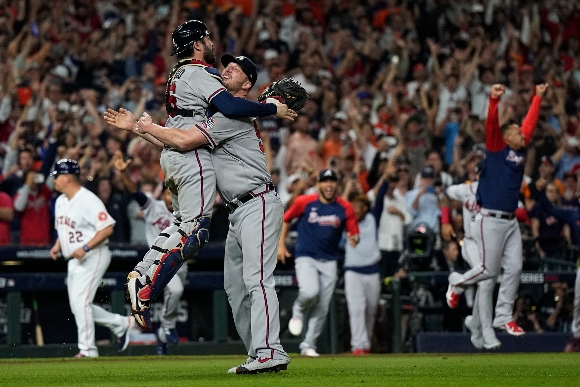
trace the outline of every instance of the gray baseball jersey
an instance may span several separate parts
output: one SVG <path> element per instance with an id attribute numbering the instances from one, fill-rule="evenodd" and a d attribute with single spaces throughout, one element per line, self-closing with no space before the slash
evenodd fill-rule
<path id="1" fill-rule="evenodd" d="M 446 191 L 447 196 L 452 199 L 462 203 L 464 235 L 469 238 L 473 238 L 476 233 L 472 229 L 475 217 L 479 211 L 479 205 L 477 204 L 476 195 L 478 182 L 474 182 L 470 184 L 459 184 L 448 187 Z"/>
<path id="2" fill-rule="evenodd" d="M 252 119 L 235 120 L 224 117 L 222 113 L 218 113 L 197 128 L 207 139 L 212 150 L 212 159 L 216 172 L 218 190 L 225 200 L 230 201 L 239 196 L 253 190 L 255 198 L 237 208 L 229 217 L 230 225 L 226 243 L 224 261 L 224 285 L 232 310 L 236 327 L 250 356 L 279 359 L 287 356 L 280 342 L 279 304 L 275 290 L 274 271 L 284 209 L 281 201 L 277 195 L 264 189 L 265 185 L 272 181 L 268 171 L 260 135 Z"/>
<path id="3" fill-rule="evenodd" d="M 200 216 L 211 216 L 212 209 L 215 196 L 215 172 L 209 151 L 203 148 L 187 152 L 179 152 L 171 150 L 164 150 L 161 159 L 161 166 L 171 193 L 176 216 L 184 221 L 190 221 Z M 194 111 L 194 117 L 186 117 L 170 114 L 165 126 L 186 130 L 206 120 L 209 106 L 213 97 L 226 90 L 221 82 L 221 76 L 217 70 L 198 61 L 193 60 L 188 64 L 181 66 L 168 81 L 168 104 L 174 108 Z"/>
<path id="4" fill-rule="evenodd" d="M 227 201 L 231 201 L 236 197 L 272 181 L 271 176 L 267 168 L 262 139 L 253 119 L 228 119 L 222 113 L 218 113 L 200 125 L 196 128 L 206 137 L 212 150 L 212 160 L 214 167 L 218 172 L 216 176 L 218 188 L 221 196 Z"/>
<path id="5" fill-rule="evenodd" d="M 146 225 L 146 241 L 149 246 L 153 245 L 157 236 L 174 222 L 174 217 L 173 212 L 170 211 L 163 200 L 156 200 L 152 198 L 150 193 L 145 193 L 148 198 L 146 203 L 142 208 L 144 218 Z"/>

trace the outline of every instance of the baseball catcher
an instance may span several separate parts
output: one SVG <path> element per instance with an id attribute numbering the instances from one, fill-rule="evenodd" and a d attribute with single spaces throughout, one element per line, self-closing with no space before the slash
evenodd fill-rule
<path id="1" fill-rule="evenodd" d="M 304 88 L 296 81 L 290 78 L 284 78 L 271 84 L 262 92 L 258 98 L 260 102 L 265 101 L 269 98 L 273 98 L 286 105 L 291 109 L 297 112 L 304 107 L 308 99 L 308 94 Z"/>

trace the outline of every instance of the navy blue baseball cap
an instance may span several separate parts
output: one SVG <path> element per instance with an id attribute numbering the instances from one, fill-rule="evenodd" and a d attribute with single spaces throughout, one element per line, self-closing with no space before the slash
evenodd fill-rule
<path id="1" fill-rule="evenodd" d="M 254 62 L 247 57 L 243 56 L 234 57 L 233 55 L 229 54 L 224 54 L 221 58 L 221 62 L 224 67 L 233 62 L 237 63 L 241 67 L 243 71 L 247 76 L 253 87 L 257 80 L 257 68 Z"/>
<path id="2" fill-rule="evenodd" d="M 69 174 L 80 175 L 80 168 L 76 160 L 69 159 L 62 159 L 58 160 L 53 171 L 49 176 L 57 176 L 63 174 Z"/>
<path id="3" fill-rule="evenodd" d="M 332 170 L 330 169 L 326 169 L 324 170 L 323 170 L 319 173 L 318 180 L 320 182 L 328 180 L 338 181 L 338 177 L 336 173 Z"/>
<path id="4" fill-rule="evenodd" d="M 429 166 L 425 166 L 421 172 L 421 177 L 424 178 L 435 178 L 435 172 L 433 168 Z"/>

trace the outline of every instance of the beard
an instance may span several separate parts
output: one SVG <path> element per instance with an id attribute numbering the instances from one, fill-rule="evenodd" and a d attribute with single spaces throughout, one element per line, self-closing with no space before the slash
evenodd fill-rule
<path id="1" fill-rule="evenodd" d="M 207 46 L 203 41 L 202 43 L 204 47 L 203 60 L 206 63 L 210 64 L 214 64 L 216 61 L 213 44 L 211 48 Z"/>

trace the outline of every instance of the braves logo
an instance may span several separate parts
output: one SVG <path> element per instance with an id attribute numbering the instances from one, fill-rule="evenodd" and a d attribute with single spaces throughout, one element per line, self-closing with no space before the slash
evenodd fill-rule
<path id="1" fill-rule="evenodd" d="M 309 213 L 308 222 L 311 223 L 317 223 L 321 226 L 331 226 L 337 228 L 339 227 L 341 223 L 339 218 L 335 215 L 319 215 L 315 212 L 313 211 Z"/>
<path id="2" fill-rule="evenodd" d="M 507 157 L 506 156 L 506 160 L 510 162 L 514 162 L 517 165 L 521 165 L 525 163 L 525 157 L 523 156 L 518 156 L 515 151 L 511 150 L 510 150 Z"/>

